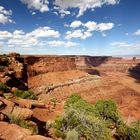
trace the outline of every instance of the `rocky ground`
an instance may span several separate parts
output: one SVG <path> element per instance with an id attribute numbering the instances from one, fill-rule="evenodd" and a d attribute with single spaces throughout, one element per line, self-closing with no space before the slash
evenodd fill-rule
<path id="1" fill-rule="evenodd" d="M 43 133 L 40 131 L 46 130 L 45 121 L 43 124 L 43 120 L 39 121 L 35 116 L 34 118 L 34 110 L 31 108 L 45 108 L 45 104 L 37 99 L 36 100 L 26 99 L 22 99 L 18 97 L 15 96 L 15 91 L 27 91 L 28 89 L 28 85 L 26 81 L 24 73 L 25 69 L 24 70 L 24 65 L 20 60 L 20 55 L 15 53 L 12 53 L 8 55 L 4 55 L 0 57 L 0 139 L 3 140 L 31 140 L 51 140 L 51 138 L 39 135 L 39 134 Z M 36 127 L 37 128 L 39 124 L 37 123 L 42 123 L 38 129 L 37 131 Z"/>
<path id="2" fill-rule="evenodd" d="M 129 123 L 135 120 L 140 120 L 140 85 L 139 80 L 131 77 L 128 73 L 116 72 L 107 72 L 104 74 L 99 76 L 97 75 L 92 75 L 80 70 L 73 70 L 54 72 L 49 72 L 31 77 L 27 78 L 26 67 L 24 63 L 20 60 L 20 55 L 15 53 L 8 54 L 10 55 L 0 57 L 0 83 L 3 83 L 7 89 L 0 88 L 0 139 L 9 140 L 47 140 L 56 139 L 53 135 L 53 130 L 49 130 L 46 125 L 46 122 L 52 123 L 57 117 L 63 113 L 64 109 L 64 104 L 66 100 L 72 93 L 76 93 L 82 96 L 84 99 L 93 104 L 98 100 L 103 99 L 110 99 L 114 100 L 117 104 L 119 111 L 126 123 Z M 14 95 L 15 91 L 20 90 L 24 91 L 28 91 L 29 89 L 32 90 L 37 98 L 33 99 L 23 99 Z M 38 132 L 34 132 L 31 128 L 36 128 L 38 125 Z M 20 120 L 24 120 L 24 122 L 21 126 Z M 18 118 L 20 119 L 18 121 L 13 119 Z M 24 128 L 22 127 L 24 123 Z"/>

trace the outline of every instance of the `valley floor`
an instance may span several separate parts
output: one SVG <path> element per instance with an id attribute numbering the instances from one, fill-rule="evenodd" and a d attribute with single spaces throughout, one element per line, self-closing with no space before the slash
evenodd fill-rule
<path id="1" fill-rule="evenodd" d="M 90 75 L 84 72 L 78 71 L 70 71 L 66 72 L 56 72 L 39 75 L 32 78 L 28 80 L 30 88 L 34 90 L 35 91 L 40 91 L 41 89 L 41 94 L 39 94 L 40 101 L 41 100 L 45 102 L 49 102 L 50 99 L 54 98 L 58 100 L 58 102 L 55 109 L 52 109 L 51 113 L 47 111 L 49 110 L 44 109 L 36 108 L 32 111 L 34 111 L 34 116 L 43 121 L 51 120 L 52 122 L 58 115 L 62 114 L 63 110 L 63 106 L 66 99 L 73 93 L 77 93 L 83 97 L 83 98 L 89 102 L 94 104 L 97 100 L 104 99 L 111 99 L 115 101 L 117 103 L 120 114 L 122 115 L 124 120 L 128 123 L 135 120 L 140 119 L 140 107 L 139 109 L 140 103 L 140 82 L 137 80 L 125 74 L 116 72 L 117 73 L 107 73 L 104 75 L 100 76 Z M 82 78 L 80 77 L 85 78 L 85 81 L 79 83 L 75 83 L 70 85 L 60 86 L 63 84 L 68 82 L 69 81 L 74 81 L 79 79 Z M 46 94 L 46 88 L 54 86 L 54 88 L 56 84 L 58 86 Z M 92 79 L 90 80 L 86 80 L 90 78 L 88 77 L 92 77 Z"/>

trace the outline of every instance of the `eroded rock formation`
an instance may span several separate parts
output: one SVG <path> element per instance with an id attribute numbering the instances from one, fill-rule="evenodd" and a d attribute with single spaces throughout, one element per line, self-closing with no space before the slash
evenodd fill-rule
<path id="1" fill-rule="evenodd" d="M 135 71 L 140 71 L 140 67 L 138 67 L 139 63 L 140 63 L 140 59 L 127 59 L 111 57 L 103 57 L 81 56 L 23 56 L 24 62 L 24 63 L 28 65 L 28 76 L 31 77 L 49 72 L 67 71 L 70 70 L 82 70 L 87 72 L 91 74 L 96 74 L 98 75 L 103 74 L 106 72 L 121 72 L 125 73 L 129 72 L 129 70 L 134 68 L 135 66 Z"/>

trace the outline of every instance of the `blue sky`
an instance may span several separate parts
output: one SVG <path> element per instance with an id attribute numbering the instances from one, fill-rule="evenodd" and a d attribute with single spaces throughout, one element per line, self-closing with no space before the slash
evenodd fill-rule
<path id="1" fill-rule="evenodd" d="M 0 53 L 18 52 L 22 54 L 47 54 L 80 55 L 133 55 L 140 54 L 140 1 L 136 0 L 132 1 L 133 0 L 13 0 L 0 0 Z"/>

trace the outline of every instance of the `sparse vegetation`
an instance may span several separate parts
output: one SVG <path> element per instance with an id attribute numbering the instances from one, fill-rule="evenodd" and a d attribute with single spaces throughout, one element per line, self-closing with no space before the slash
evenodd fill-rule
<path id="1" fill-rule="evenodd" d="M 0 84 L 0 90 L 1 92 L 5 92 L 6 93 L 10 91 L 9 87 L 3 83 L 1 81 Z"/>
<path id="2" fill-rule="evenodd" d="M 116 131 L 115 137 L 120 140 L 139 140 L 140 138 L 140 129 L 137 127 L 132 127 L 126 125 L 126 124 L 123 124 L 119 125 Z"/>
<path id="3" fill-rule="evenodd" d="M 19 125 L 19 126 L 30 130 L 33 134 L 37 134 L 38 132 L 38 127 L 35 125 L 31 124 L 31 122 L 27 120 L 23 120 L 17 117 L 10 115 L 9 118 L 10 123 L 13 123 Z"/>
<path id="4" fill-rule="evenodd" d="M 69 140 L 71 137 L 76 136 L 72 139 L 78 139 L 83 138 L 86 140 L 110 140 L 113 136 L 119 140 L 139 140 L 140 136 L 140 124 L 139 122 L 135 123 L 132 127 L 130 127 L 123 123 L 123 122 L 120 118 L 115 102 L 114 102 L 110 100 L 103 100 L 99 101 L 94 105 L 89 104 L 89 103 L 84 100 L 79 96 L 76 94 L 74 94 L 66 101 L 65 106 L 65 113 L 57 119 L 56 120 L 54 124 L 54 128 L 57 129 L 55 133 L 57 137 L 61 137 L 63 139 Z M 116 129 L 115 133 L 111 134 L 111 132 L 114 128 Z M 75 133 L 75 135 L 72 134 Z"/>
<path id="5" fill-rule="evenodd" d="M 30 91 L 17 90 L 13 93 L 16 97 L 19 97 L 23 99 L 33 99 L 33 100 L 37 99 L 36 94 L 35 96 L 34 92 L 29 90 Z"/>
<path id="6" fill-rule="evenodd" d="M 58 101 L 57 100 L 56 98 L 52 98 L 51 101 L 51 103 L 53 104 L 53 108 L 54 110 L 56 106 Z"/>
<path id="7" fill-rule="evenodd" d="M 117 107 L 115 103 L 116 102 L 114 102 L 110 100 L 99 100 L 101 101 L 97 101 L 97 103 L 95 105 L 95 112 L 96 112 L 98 117 L 101 119 L 105 120 L 108 125 L 109 126 L 110 126 L 120 123 L 121 119 L 120 121 L 119 116 L 117 109 Z"/>
<path id="8" fill-rule="evenodd" d="M 73 130 L 72 130 L 68 132 L 65 140 L 79 140 L 78 133 L 74 128 Z"/>
<path id="9" fill-rule="evenodd" d="M 105 123 L 104 120 L 99 120 L 95 115 L 95 107 L 92 105 L 88 103 L 79 96 L 75 94 L 68 99 L 65 105 L 65 114 L 56 120 L 55 123 L 54 127 L 56 128 L 56 132 L 57 136 L 61 137 L 64 139 L 68 134 L 68 133 L 74 129 L 78 134 L 79 137 L 82 137 L 89 140 L 106 140 L 110 139 L 111 135 L 110 130 L 107 128 Z"/>

